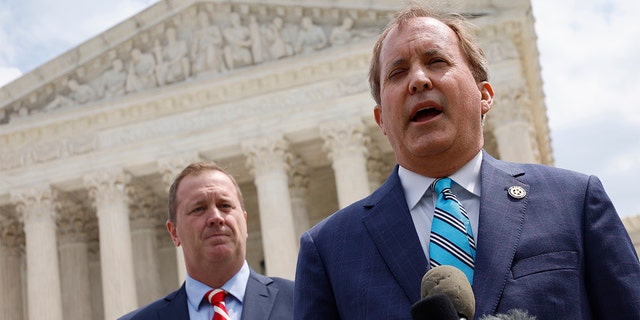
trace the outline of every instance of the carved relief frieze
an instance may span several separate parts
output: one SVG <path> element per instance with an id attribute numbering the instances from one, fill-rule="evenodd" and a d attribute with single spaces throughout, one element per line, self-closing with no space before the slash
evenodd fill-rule
<path id="1" fill-rule="evenodd" d="M 277 6 L 262 4 L 208 2 L 195 4 L 180 11 L 174 12 L 172 17 L 141 29 L 100 56 L 88 61 L 61 77 L 2 108 L 5 112 L 0 119 L 0 124 L 33 114 L 89 104 L 101 100 L 109 100 L 155 88 L 200 78 L 226 74 L 237 69 L 315 52 L 331 47 L 347 45 L 361 39 L 373 37 L 386 22 L 388 12 L 359 9 L 321 8 L 281 5 Z M 78 49 L 61 56 L 59 63 L 67 66 L 82 60 Z"/>

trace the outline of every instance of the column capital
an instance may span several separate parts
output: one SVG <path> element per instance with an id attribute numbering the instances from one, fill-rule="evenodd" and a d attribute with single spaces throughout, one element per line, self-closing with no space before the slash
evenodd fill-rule
<path id="1" fill-rule="evenodd" d="M 180 157 L 176 157 L 161 159 L 157 160 L 157 166 L 162 178 L 162 181 L 165 188 L 168 191 L 175 178 L 185 167 L 191 163 L 196 162 L 201 160 L 197 154 L 192 154 Z"/>
<path id="2" fill-rule="evenodd" d="M 58 194 L 54 202 L 54 207 L 58 213 L 57 218 L 59 240 L 63 242 L 83 242 L 87 240 L 87 225 L 90 218 L 88 213 L 89 208 L 77 200 L 73 199 L 67 195 Z"/>
<path id="3" fill-rule="evenodd" d="M 42 187 L 35 187 L 11 192 L 11 201 L 15 204 L 19 219 L 26 225 L 47 219 L 54 222 L 55 216 L 52 199 L 53 195 L 51 188 L 47 186 Z"/>
<path id="4" fill-rule="evenodd" d="M 274 137 L 266 137 L 243 142 L 242 147 L 244 153 L 247 157 L 247 166 L 251 168 L 255 175 L 259 175 L 276 170 L 283 170 L 287 171 L 289 167 L 288 161 L 292 154 L 288 151 L 289 145 L 288 141 L 283 136 L 276 136 Z"/>
<path id="5" fill-rule="evenodd" d="M 289 166 L 290 170 L 287 171 L 290 191 L 292 196 L 305 196 L 308 190 L 309 180 L 309 170 L 308 166 L 304 161 L 299 155 L 293 154 L 289 160 Z"/>
<path id="6" fill-rule="evenodd" d="M 131 200 L 129 205 L 132 227 L 135 228 L 154 228 L 161 223 L 161 212 L 166 212 L 162 208 L 162 200 L 159 196 L 155 194 L 151 188 L 147 186 L 136 185 L 132 187 Z"/>
<path id="7" fill-rule="evenodd" d="M 338 121 L 322 125 L 319 130 L 324 141 L 324 147 L 328 152 L 329 159 L 334 159 L 343 155 L 352 154 L 355 152 L 363 154 L 366 156 L 368 152 L 367 147 L 370 141 L 369 137 L 365 135 L 365 127 L 361 120 L 357 119 L 349 119 L 346 121 Z"/>
<path id="8" fill-rule="evenodd" d="M 104 171 L 88 174 L 84 176 L 84 186 L 88 189 L 90 197 L 95 200 L 96 206 L 101 206 L 113 202 L 113 199 L 118 199 L 124 197 L 125 201 L 126 199 L 125 195 L 131 190 L 128 190 L 127 186 L 130 181 L 131 177 L 129 174 L 121 170 L 116 170 L 112 171 Z"/>
<path id="9" fill-rule="evenodd" d="M 7 250 L 8 253 L 17 256 L 24 252 L 25 240 L 25 235 L 18 217 L 7 211 L 0 210 L 0 245 Z"/>

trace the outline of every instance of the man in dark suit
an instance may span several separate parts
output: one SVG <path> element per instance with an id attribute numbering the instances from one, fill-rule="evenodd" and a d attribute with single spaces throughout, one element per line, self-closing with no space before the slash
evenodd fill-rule
<path id="1" fill-rule="evenodd" d="M 476 318 L 520 309 L 539 319 L 640 319 L 640 264 L 629 237 L 602 185 L 596 177 L 540 165 L 518 164 L 496 160 L 483 150 L 483 118 L 492 107 L 494 92 L 489 83 L 486 58 L 471 36 L 466 20 L 458 14 L 439 14 L 431 9 L 415 4 L 398 13 L 383 32 L 375 46 L 369 75 L 372 94 L 377 104 L 374 109 L 375 120 L 390 142 L 398 164 L 384 184 L 369 196 L 333 214 L 302 235 L 296 275 L 294 319 L 411 319 L 410 309 L 420 298 L 421 277 L 435 264 L 430 262 L 431 230 L 438 195 L 429 187 L 436 178 L 450 177 L 453 181 L 451 189 L 466 210 L 476 251 L 473 263 L 472 286 L 476 301 Z"/>
<path id="2" fill-rule="evenodd" d="M 182 245 L 187 272 L 186 280 L 180 289 L 142 308 L 123 316 L 120 320 L 203 319 L 212 320 L 214 314 L 235 319 L 251 320 L 256 319 L 292 319 L 293 299 L 293 281 L 284 279 L 266 277 L 255 272 L 246 262 L 247 217 L 241 192 L 237 183 L 233 177 L 215 164 L 203 162 L 191 164 L 178 175 L 171 186 L 169 194 L 169 217 L 166 226 L 176 247 Z M 221 300 L 216 303 L 210 290 L 222 289 Z M 214 301 L 210 303 L 208 297 Z"/>

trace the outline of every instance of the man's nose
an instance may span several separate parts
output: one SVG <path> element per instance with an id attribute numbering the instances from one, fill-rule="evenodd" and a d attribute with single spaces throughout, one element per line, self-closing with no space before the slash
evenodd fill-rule
<path id="1" fill-rule="evenodd" d="M 430 90 L 432 87 L 432 83 L 427 73 L 422 68 L 418 68 L 411 72 L 411 76 L 409 84 L 409 92 L 412 94 L 419 93 L 425 90 Z"/>
<path id="2" fill-rule="evenodd" d="M 221 212 L 215 207 L 213 207 L 208 210 L 207 214 L 208 214 L 207 224 L 211 226 L 218 225 L 224 225 L 224 217 L 223 217 Z"/>

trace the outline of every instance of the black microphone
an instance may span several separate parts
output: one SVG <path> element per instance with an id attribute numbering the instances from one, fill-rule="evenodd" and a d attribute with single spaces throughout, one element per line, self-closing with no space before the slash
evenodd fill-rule
<path id="1" fill-rule="evenodd" d="M 439 320 L 461 320 L 450 298 L 444 294 L 434 294 L 417 301 L 411 308 L 411 315 L 413 320 L 424 320 L 428 319 Z"/>
<path id="2" fill-rule="evenodd" d="M 421 286 L 421 300 L 415 303 L 411 309 L 412 320 L 456 320 L 465 319 L 472 320 L 475 313 L 475 298 L 471 286 L 464 273 L 460 270 L 452 266 L 448 266 L 444 265 L 433 268 L 423 276 Z"/>

